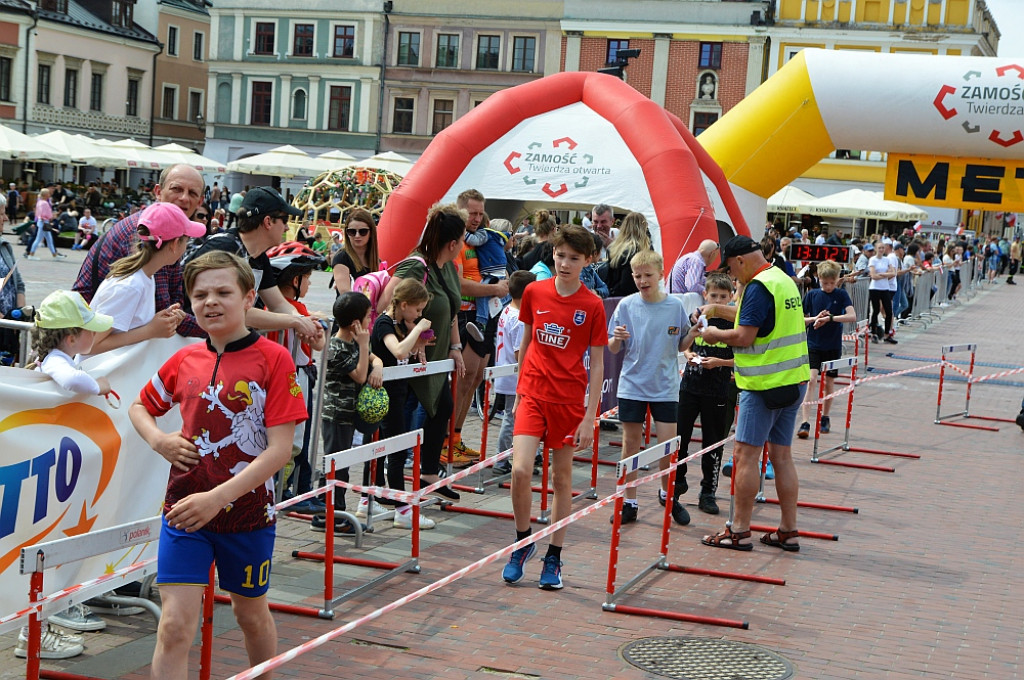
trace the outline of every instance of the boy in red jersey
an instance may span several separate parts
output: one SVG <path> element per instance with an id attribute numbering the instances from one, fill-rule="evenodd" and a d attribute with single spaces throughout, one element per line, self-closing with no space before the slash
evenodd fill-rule
<path id="1" fill-rule="evenodd" d="M 255 301 L 255 278 L 249 265 L 230 253 L 215 251 L 193 259 L 184 269 L 185 288 L 200 327 L 210 335 L 207 343 L 195 343 L 174 354 L 143 389 L 130 408 L 131 421 L 145 442 L 171 463 L 158 555 L 158 576 L 163 607 L 151 672 L 154 679 L 186 680 L 188 652 L 195 634 L 211 563 L 216 561 L 221 587 L 231 593 L 233 610 L 244 636 L 251 666 L 275 656 L 277 635 L 266 599 L 275 532 L 275 503 L 272 478 L 290 458 L 295 424 L 306 420 L 306 409 L 290 352 L 246 328 L 245 314 Z M 183 423 L 181 432 L 163 432 L 155 420 L 178 403 Z"/>
<path id="2" fill-rule="evenodd" d="M 573 451 L 590 447 L 603 381 L 603 351 L 608 342 L 605 332 L 606 320 L 603 301 L 581 284 L 579 276 L 594 249 L 593 236 L 580 226 L 570 225 L 559 231 L 552 239 L 555 268 L 554 278 L 527 285 L 520 307 L 520 319 L 524 326 L 519 358 L 520 371 L 516 398 L 511 492 L 518 541 L 530 535 L 531 485 L 534 454 L 542 439 L 552 455 L 553 481 L 552 520 L 556 522 L 570 514 Z M 552 535 L 539 583 L 540 588 L 550 590 L 562 588 L 560 556 L 565 533 L 563 528 Z M 503 572 L 503 579 L 510 585 L 522 581 L 524 565 L 537 550 L 534 543 L 513 552 Z M 584 358 L 589 348 L 589 398 L 587 372 Z"/>

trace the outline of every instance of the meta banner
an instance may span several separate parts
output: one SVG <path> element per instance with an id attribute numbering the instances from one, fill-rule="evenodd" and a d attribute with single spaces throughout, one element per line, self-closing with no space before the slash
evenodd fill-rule
<path id="1" fill-rule="evenodd" d="M 985 158 L 959 158 L 889 153 L 885 186 L 885 198 L 915 204 L 968 209 L 995 210 L 1015 212 L 1024 211 L 1024 160 L 1009 160 Z"/>

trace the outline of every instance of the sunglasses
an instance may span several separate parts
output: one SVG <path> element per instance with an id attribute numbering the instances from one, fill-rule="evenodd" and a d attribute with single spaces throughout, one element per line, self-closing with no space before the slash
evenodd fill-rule
<path id="1" fill-rule="evenodd" d="M 206 219 L 209 215 L 205 213 L 196 213 L 195 218 L 198 219 Z"/>
<path id="2" fill-rule="evenodd" d="M 345 230 L 349 236 L 365 236 L 369 234 L 370 230 L 369 228 L 349 228 Z"/>

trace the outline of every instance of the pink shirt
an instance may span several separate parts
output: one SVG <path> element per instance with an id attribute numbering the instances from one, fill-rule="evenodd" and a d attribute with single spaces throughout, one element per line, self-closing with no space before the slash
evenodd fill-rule
<path id="1" fill-rule="evenodd" d="M 49 221 L 53 218 L 52 208 L 48 199 L 39 199 L 35 205 L 35 218 L 37 222 L 42 221 Z"/>

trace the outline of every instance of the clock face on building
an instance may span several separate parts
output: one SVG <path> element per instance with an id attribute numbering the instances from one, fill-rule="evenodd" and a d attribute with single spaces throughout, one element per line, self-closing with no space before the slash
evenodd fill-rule
<path id="1" fill-rule="evenodd" d="M 838 263 L 849 263 L 851 259 L 851 249 L 847 246 L 819 245 L 798 243 L 790 246 L 787 256 L 790 261 L 814 262 L 832 260 Z"/>

